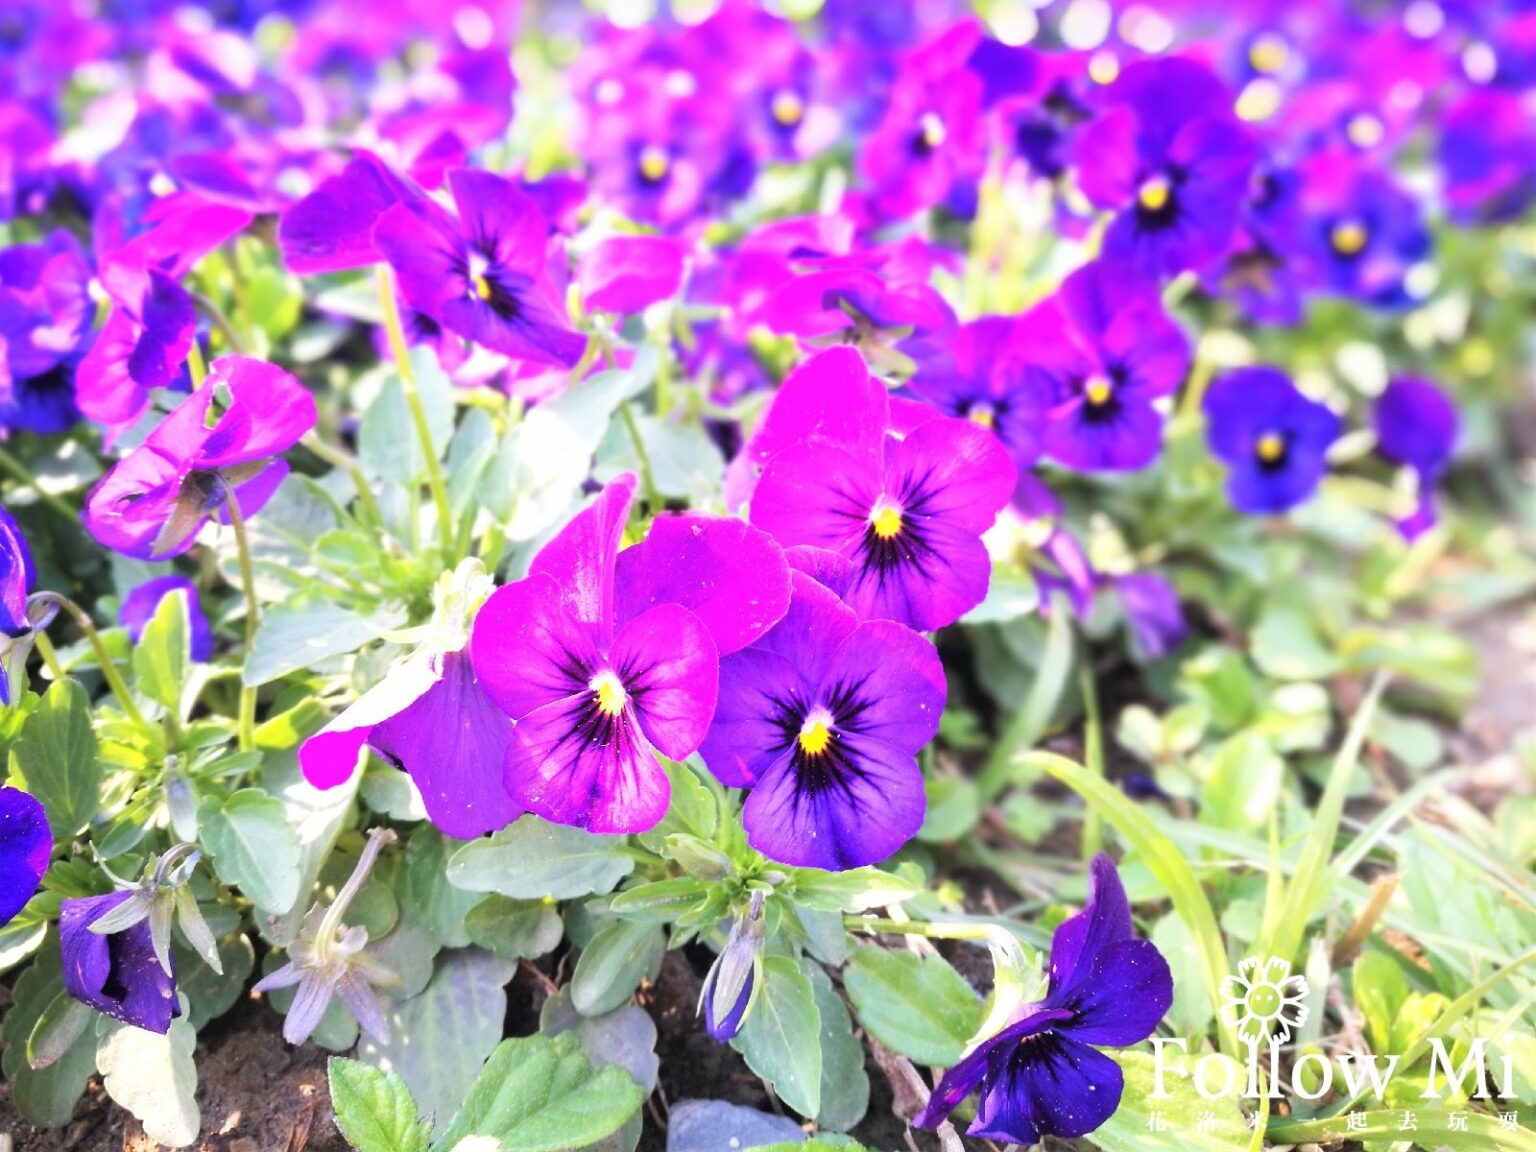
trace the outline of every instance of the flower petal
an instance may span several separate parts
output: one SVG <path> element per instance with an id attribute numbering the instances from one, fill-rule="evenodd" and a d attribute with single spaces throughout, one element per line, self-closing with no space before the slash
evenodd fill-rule
<path id="1" fill-rule="evenodd" d="M 682 760 L 698 749 L 709 729 L 718 694 L 719 660 L 710 632 L 693 612 L 676 604 L 663 604 L 638 616 L 619 631 L 609 655 L 611 663 L 631 697 L 636 718 L 646 738 L 671 759 Z"/>
<path id="2" fill-rule="evenodd" d="M 43 804 L 27 793 L 15 788 L 0 788 L 0 928 L 18 914 L 35 893 L 48 866 L 52 847 L 52 838 Z"/>
<path id="3" fill-rule="evenodd" d="M 606 485 L 593 503 L 582 510 L 543 547 L 530 565 L 530 575 L 547 574 L 560 584 L 562 605 L 574 620 L 587 627 L 598 647 L 606 647 L 614 621 L 614 576 L 620 543 L 636 487 L 636 476 L 625 473 Z"/>
<path id="4" fill-rule="evenodd" d="M 591 642 L 590 631 L 570 616 L 559 582 L 548 574 L 537 573 L 496 590 L 478 611 L 472 630 L 469 651 L 480 686 L 495 704 L 514 720 L 585 690 L 597 664 L 597 650 Z"/>
<path id="5" fill-rule="evenodd" d="M 1047 1134 L 1070 1139 L 1085 1135 L 1102 1125 L 1117 1110 L 1125 1084 L 1120 1066 L 1105 1054 L 1056 1033 L 1045 1033 L 1014 1049 L 1006 1059 L 995 1060 L 984 1085 L 976 1118 L 967 1131 L 971 1137 L 1032 1146 Z"/>
<path id="6" fill-rule="evenodd" d="M 1132 938 L 1133 928 L 1129 903 L 1113 861 L 1105 853 L 1098 853 L 1090 863 L 1090 889 L 1088 899 L 1082 911 L 1064 921 L 1057 927 L 1053 936 L 1050 960 L 1050 999 L 1055 1003 L 1072 994 L 1077 984 L 1087 977 L 1099 953 L 1120 942 Z"/>
<path id="7" fill-rule="evenodd" d="M 1089 964 L 1084 978 L 1075 982 L 1067 996 L 1052 996 L 1051 1003 L 1072 1012 L 1074 1018 L 1059 1030 L 1081 1042 L 1100 1046 L 1121 1047 L 1135 1044 L 1151 1035 L 1172 1003 L 1173 987 L 1169 966 L 1155 945 L 1147 940 L 1135 939 L 1118 942 L 1098 952 Z"/>
<path id="8" fill-rule="evenodd" d="M 397 665 L 377 684 L 316 733 L 304 741 L 299 748 L 298 759 L 304 777 L 312 785 L 321 789 L 333 788 L 348 780 L 357 767 L 359 756 L 374 727 L 403 711 L 427 692 L 438 682 L 440 671 L 424 652 Z"/>

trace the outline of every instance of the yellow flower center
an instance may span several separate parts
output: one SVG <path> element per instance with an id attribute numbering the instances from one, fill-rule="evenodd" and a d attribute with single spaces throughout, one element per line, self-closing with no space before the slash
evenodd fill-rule
<path id="1" fill-rule="evenodd" d="M 1274 463 L 1281 459 L 1285 451 L 1285 440 L 1279 433 L 1266 433 L 1257 440 L 1256 453 L 1260 460 L 1266 463 Z"/>
<path id="2" fill-rule="evenodd" d="M 647 146 L 640 152 L 638 164 L 641 175 L 646 179 L 654 182 L 662 179 L 670 169 L 670 158 L 666 150 L 657 146 Z"/>
<path id="3" fill-rule="evenodd" d="M 490 283 L 484 275 L 475 275 L 472 280 L 473 289 L 476 296 L 483 301 L 488 301 L 491 299 L 492 291 Z"/>
<path id="4" fill-rule="evenodd" d="M 1112 398 L 1114 390 L 1112 382 L 1106 377 L 1101 375 L 1094 375 L 1087 380 L 1084 386 L 1084 394 L 1089 404 L 1096 407 L 1104 405 Z"/>
<path id="5" fill-rule="evenodd" d="M 1357 222 L 1347 221 L 1335 225 L 1331 232 L 1330 241 L 1335 250 L 1342 255 L 1351 256 L 1358 254 L 1368 243 L 1368 234 L 1365 228 Z"/>
<path id="6" fill-rule="evenodd" d="M 832 731 L 825 719 L 819 716 L 812 716 L 806 720 L 797 738 L 801 751 L 808 756 L 816 756 L 825 752 L 832 740 Z"/>
<path id="7" fill-rule="evenodd" d="M 1145 181 L 1138 190 L 1138 202 L 1141 208 L 1149 212 L 1159 212 L 1167 206 L 1171 197 L 1171 188 L 1166 178 L 1161 176 L 1156 176 Z"/>
<path id="8" fill-rule="evenodd" d="M 608 670 L 594 677 L 589 686 L 594 693 L 599 711 L 610 717 L 618 716 L 623 710 L 628 698 L 628 694 L 617 676 Z"/>
<path id="9" fill-rule="evenodd" d="M 875 512 L 870 521 L 871 525 L 876 536 L 881 539 L 888 540 L 894 538 L 901 532 L 903 525 L 902 515 L 899 509 L 888 504 L 882 506 Z"/>
<path id="10" fill-rule="evenodd" d="M 781 90 L 774 95 L 771 104 L 771 113 L 774 120 L 783 127 L 790 127 L 799 123 L 804 115 L 804 103 L 798 94 L 790 90 Z"/>
<path id="11" fill-rule="evenodd" d="M 939 148 L 945 141 L 947 137 L 947 131 L 941 118 L 933 113 L 925 113 L 920 120 L 920 137 L 924 145 L 930 150 Z"/>
<path id="12" fill-rule="evenodd" d="M 996 413 L 992 406 L 984 402 L 978 402 L 972 404 L 967 411 L 967 417 L 978 426 L 991 430 L 996 426 Z"/>
<path id="13" fill-rule="evenodd" d="M 1288 62 L 1289 50 L 1285 41 L 1276 34 L 1263 34 L 1255 40 L 1249 49 L 1249 63 L 1256 72 L 1267 74 L 1273 74 L 1282 70 Z"/>

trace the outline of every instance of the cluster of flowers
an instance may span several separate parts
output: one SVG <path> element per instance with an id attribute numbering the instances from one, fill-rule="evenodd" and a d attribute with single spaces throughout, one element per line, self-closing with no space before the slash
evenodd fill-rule
<path id="1" fill-rule="evenodd" d="M 20 241 L 0 250 L 0 423 L 8 434 L 63 435 L 87 420 L 124 452 L 88 496 L 83 520 L 97 541 L 128 556 L 163 562 L 188 550 L 209 521 L 240 525 L 269 501 L 318 416 L 308 387 L 278 365 L 232 353 L 200 367 L 215 330 L 229 349 L 228 322 L 198 288 L 196 269 L 236 237 L 273 237 L 289 272 L 318 277 L 374 266 L 399 290 L 405 339 L 432 349 L 451 378 L 537 404 L 581 383 L 599 348 L 626 362 L 614 328 L 661 305 L 674 355 L 731 463 L 722 481 L 728 515 L 662 511 L 638 534 L 633 478 L 614 479 L 538 553 L 525 577 L 499 586 L 470 571 L 435 637 L 301 747 L 302 770 L 317 787 L 339 785 L 369 749 L 411 774 L 440 830 L 469 839 L 528 813 L 605 834 L 647 831 L 668 809 L 667 760 L 698 756 L 723 784 L 748 790 L 742 817 L 752 846 L 788 864 L 842 870 L 883 860 L 914 836 L 925 814 L 919 752 L 936 734 L 947 682 L 930 633 L 954 623 L 985 598 L 992 564 L 983 537 L 1000 518 L 1056 520 L 1048 470 L 1119 474 L 1157 461 L 1171 400 L 1190 376 L 1191 342 L 1164 304 L 1179 279 L 1263 325 L 1293 323 L 1317 296 L 1400 310 L 1425 298 L 1431 204 L 1394 171 L 1410 149 L 1434 158 L 1439 206 L 1461 223 L 1506 220 L 1536 198 L 1536 134 L 1521 96 L 1536 73 L 1536 16 L 1511 3 L 1418 3 L 1374 21 L 1339 3 L 1265 6 L 1171 52 L 1174 25 L 1146 4 L 1128 8 L 1091 45 L 1051 51 L 1002 42 L 944 6 L 838 0 L 811 27 L 729 0 L 702 23 L 574 30 L 589 39 L 570 71 L 576 118 L 570 171 L 490 172 L 512 122 L 515 7 L 333 1 L 232 5 L 224 19 L 149 0 L 118 21 L 57 0 L 13 0 L 0 22 L 0 218 Z M 1118 881 L 1099 868 L 1094 915 L 1058 937 L 1049 998 L 945 1079 L 929 1120 L 981 1084 L 980 1133 L 1025 1144 L 1103 1120 L 1086 1093 L 1113 1078 L 1080 1049 L 1139 1040 L 1158 1019 L 1105 974 L 1157 983 L 1138 1001 L 1166 1008 L 1165 976 L 1134 942 Z M 1313 495 L 1346 421 L 1274 366 L 1222 374 L 1197 399 L 1233 505 L 1246 513 L 1279 514 Z M 138 888 L 64 903 L 61 925 L 69 991 L 104 1012 L 162 1032 L 178 1009 L 166 941 L 170 876 Z M 1053 293 L 1017 315 L 961 317 L 941 290 L 964 264 L 956 242 L 1007 198 L 1041 205 L 1078 264 Z M 1456 444 L 1456 409 L 1431 381 L 1400 377 L 1374 403 L 1376 451 L 1418 480 L 1406 536 L 1434 524 L 1431 494 Z M 35 891 L 53 846 L 36 800 L 0 790 L 1 923 Z M 0 524 L 0 630 L 15 644 L 37 627 L 27 546 L 8 516 Z M 190 580 L 167 574 L 125 598 L 122 621 L 135 635 L 164 594 L 187 594 L 199 659 L 214 647 Z M 760 173 L 819 179 L 827 211 L 763 220 Z M 1101 579 L 1060 531 L 1044 549 L 1079 612 Z M 1048 1096 L 1011 1083 L 1046 1071 L 1087 1084 L 1062 1114 L 1029 1111 Z M 1127 604 L 1166 622 L 1172 590 L 1148 572 L 1120 582 Z M 761 420 L 743 423 L 741 402 L 772 392 Z"/>

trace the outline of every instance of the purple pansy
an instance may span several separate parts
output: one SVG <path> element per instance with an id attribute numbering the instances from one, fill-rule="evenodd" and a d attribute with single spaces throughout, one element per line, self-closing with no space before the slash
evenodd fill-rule
<path id="1" fill-rule="evenodd" d="M 579 278 L 583 306 L 589 311 L 603 311 L 626 315 L 640 312 L 650 305 L 673 297 L 682 285 L 687 259 L 687 247 L 682 243 L 666 236 L 613 236 L 599 243 L 581 263 Z"/>
<path id="2" fill-rule="evenodd" d="M 740 522 L 689 515 L 660 518 L 645 541 L 620 554 L 619 545 L 636 484 L 631 475 L 614 482 L 539 552 L 526 578 L 495 591 L 478 613 L 470 644 L 474 668 L 489 697 L 516 723 L 506 757 L 505 785 L 515 801 L 547 819 L 600 832 L 642 832 L 655 825 L 666 812 L 671 784 L 655 753 L 679 760 L 697 750 L 709 729 L 717 698 L 719 657 L 749 645 L 783 615 L 789 599 L 788 565 L 772 539 Z"/>
<path id="3" fill-rule="evenodd" d="M 1388 174 L 1366 160 L 1342 151 L 1315 154 L 1303 166 L 1302 204 L 1307 218 L 1307 238 L 1313 249 L 1319 287 L 1345 297 L 1382 307 L 1404 307 L 1414 302 L 1406 281 L 1409 270 L 1431 256 L 1433 242 L 1420 204 Z"/>
<path id="4" fill-rule="evenodd" d="M 861 621 L 833 592 L 802 571 L 794 571 L 792 601 L 785 617 L 756 644 L 721 661 L 720 705 L 701 753 L 709 769 L 726 785 L 751 788 L 742 815 L 750 844 L 772 859 L 792 865 L 840 870 L 876 863 L 903 846 L 921 826 L 926 805 L 922 773 L 914 757 L 935 736 L 946 695 L 944 671 L 932 643 L 903 625 L 890 620 Z"/>
<path id="5" fill-rule="evenodd" d="M 203 385 L 163 420 L 140 445 L 118 462 L 90 492 L 83 517 L 96 540 L 128 556 L 157 561 L 186 551 L 207 519 L 227 516 L 226 501 L 232 492 L 245 518 L 255 514 L 265 504 L 288 471 L 280 456 L 314 426 L 317 416 L 313 397 L 293 376 L 271 364 L 239 355 L 215 360 Z"/>
<path id="6" fill-rule="evenodd" d="M 10 639 L 16 639 L 30 631 L 32 626 L 27 615 L 28 594 L 36 578 L 35 569 L 30 549 L 17 523 L 7 510 L 0 508 L 0 636 Z"/>
<path id="7" fill-rule="evenodd" d="M 1440 129 L 1439 162 L 1445 176 L 1445 198 L 1458 221 L 1473 223 L 1503 222 L 1520 216 L 1536 197 L 1536 125 L 1521 94 L 1493 90 L 1468 92 L 1446 111 Z"/>
<path id="8" fill-rule="evenodd" d="M 181 1015 L 173 969 L 163 969 L 156 955 L 148 917 L 127 928 L 107 934 L 92 932 L 91 926 L 136 894 L 131 889 L 98 896 L 63 900 L 59 920 L 60 942 L 65 989 L 72 998 L 114 1019 L 155 1033 L 166 1034 L 173 1019 Z"/>
<path id="9" fill-rule="evenodd" d="M 802 367 L 783 384 L 765 428 L 749 450 L 768 458 L 751 500 L 751 520 L 786 546 L 807 545 L 828 549 L 853 561 L 855 572 L 845 598 L 861 618 L 893 619 L 924 631 L 949 625 L 985 597 L 991 566 L 980 538 L 1010 498 L 1017 472 L 998 438 L 972 421 L 942 416 L 920 424 L 899 442 L 882 431 L 891 425 L 889 397 L 852 354 L 827 353 Z M 853 385 L 835 397 L 826 393 L 828 381 Z"/>
<path id="10" fill-rule="evenodd" d="M 361 150 L 339 173 L 326 179 L 314 191 L 283 213 L 279 223 L 278 240 L 286 265 L 298 274 L 314 274 L 364 267 L 384 259 L 374 242 L 373 229 L 382 215 L 397 204 L 424 199 L 421 190 L 399 175 L 371 153 Z"/>
<path id="11" fill-rule="evenodd" d="M 1020 345 L 1021 328 L 1015 319 L 991 315 L 960 326 L 953 339 L 933 355 L 919 360 L 917 372 L 907 385 L 911 392 L 949 416 L 965 418 L 995 433 L 1019 469 L 1034 464 L 1040 453 L 1045 413 L 1050 404 L 1037 375 L 1029 372 Z"/>
<path id="12" fill-rule="evenodd" d="M 165 597 L 178 592 L 183 594 L 187 613 L 191 659 L 204 663 L 212 658 L 214 643 L 213 634 L 200 603 L 197 587 L 191 579 L 177 574 L 169 574 L 145 581 L 134 588 L 124 597 L 118 613 L 119 624 L 127 630 L 130 640 L 137 645 L 145 627 L 154 616 Z"/>
<path id="13" fill-rule="evenodd" d="M 1399 521 L 1398 526 L 1406 538 L 1412 540 L 1436 523 L 1433 499 L 1433 487 L 1450 462 L 1459 433 L 1459 417 L 1453 401 L 1432 382 L 1417 378 L 1400 378 L 1391 382 L 1377 402 L 1374 417 L 1378 451 L 1387 459 L 1412 470 L 1416 474 L 1418 487 L 1414 511 Z"/>
<path id="14" fill-rule="evenodd" d="M 1030 1147 L 1049 1136 L 1072 1140 L 1096 1130 L 1118 1110 L 1125 1082 L 1119 1064 L 1098 1048 L 1130 1046 L 1150 1036 L 1172 1003 L 1173 984 L 1169 965 L 1152 942 L 1135 938 L 1130 907 L 1113 862 L 1101 853 L 1091 862 L 1090 896 L 1083 910 L 1057 927 L 1051 946 L 1048 991 L 1042 1001 L 1021 1008 L 1007 1027 L 979 1045 L 945 1073 L 913 1125 L 935 1128 L 973 1091 L 979 1091 L 979 1105 L 968 1136 Z"/>
<path id="15" fill-rule="evenodd" d="M 1326 454 L 1342 430 L 1341 420 L 1330 408 L 1303 395 L 1283 372 L 1271 367 L 1259 366 L 1230 371 L 1212 384 L 1204 400 L 1208 442 L 1214 455 L 1228 465 L 1227 491 L 1232 503 L 1241 511 L 1260 514 L 1282 512 L 1310 498 L 1326 470 Z"/>
<path id="16" fill-rule="evenodd" d="M 1183 643 L 1188 634 L 1188 625 L 1175 590 L 1166 578 L 1155 572 L 1141 571 L 1115 578 L 1114 586 L 1119 595 L 1131 637 L 1140 656 L 1147 660 L 1161 660 Z"/>
<path id="17" fill-rule="evenodd" d="M 1028 381 L 1027 392 L 1045 406 L 1042 435 L 1045 454 L 1066 467 L 1088 471 L 1121 471 L 1143 468 L 1155 459 L 1161 447 L 1163 419 L 1153 402 L 1176 391 L 1189 366 L 1189 342 L 1164 311 L 1156 289 L 1138 279 L 1129 268 L 1100 261 L 1072 273 L 1055 296 L 1036 307 L 1019 321 L 1019 358 Z"/>
<path id="18" fill-rule="evenodd" d="M 535 202 L 511 181 L 486 172 L 462 169 L 449 172 L 448 182 L 458 213 L 457 219 L 431 200 L 417 199 L 398 203 L 381 214 L 372 231 L 372 242 L 394 269 L 405 301 L 446 328 L 492 350 L 520 360 L 571 367 L 580 359 L 588 339 L 570 328 L 562 296 L 546 270 L 549 229 Z"/>
<path id="19" fill-rule="evenodd" d="M 179 282 L 201 257 L 242 230 L 252 220 L 249 212 L 194 200 L 183 201 L 161 212 L 150 230 L 109 254 L 102 262 L 100 279 L 115 307 L 91 349 L 78 366 L 78 404 L 87 417 L 102 423 L 121 426 L 138 418 L 148 406 L 150 391 L 177 383 L 197 330 L 197 315 L 192 297 Z"/>
<path id="20" fill-rule="evenodd" d="M 0 928 L 9 923 L 31 899 L 48 867 L 52 846 L 52 839 L 43 804 L 29 794 L 12 787 L 0 788 Z"/>
<path id="21" fill-rule="evenodd" d="M 1094 206 L 1116 213 L 1103 240 L 1106 259 L 1129 265 L 1145 276 L 1169 276 L 1188 269 L 1202 270 L 1222 257 L 1231 243 L 1258 150 L 1249 132 L 1233 115 L 1231 94 L 1205 66 L 1188 58 L 1170 57 L 1134 62 L 1109 86 L 1100 116 L 1077 133 L 1076 149 L 1081 187 Z"/>
<path id="22" fill-rule="evenodd" d="M 78 241 L 69 233 L 59 229 L 37 243 L 11 246 L 0 251 L 0 374 L 12 382 L 49 373 L 77 351 L 91 326 L 96 310 L 89 292 L 91 272 Z"/>

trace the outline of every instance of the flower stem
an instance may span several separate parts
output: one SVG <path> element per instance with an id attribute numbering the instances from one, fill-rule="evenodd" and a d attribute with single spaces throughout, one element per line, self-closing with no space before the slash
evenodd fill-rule
<path id="1" fill-rule="evenodd" d="M 58 661 L 56 650 L 44 631 L 38 630 L 33 635 L 36 647 L 43 662 L 55 682 L 64 679 L 66 674 Z"/>
<path id="2" fill-rule="evenodd" d="M 997 926 L 986 924 L 936 922 L 932 921 L 912 921 L 845 915 L 843 919 L 845 928 L 875 935 L 914 935 L 932 939 L 968 940 L 986 943 L 994 939 L 998 930 Z"/>
<path id="3" fill-rule="evenodd" d="M 653 514 L 662 506 L 656 488 L 650 458 L 642 438 L 636 417 L 629 401 L 624 399 L 619 406 L 619 411 L 629 437 L 633 444 L 639 465 L 644 497 L 649 508 Z"/>
<path id="4" fill-rule="evenodd" d="M 45 490 L 33 473 L 7 450 L 0 449 L 0 468 L 18 481 L 31 487 L 36 494 L 39 501 L 72 523 L 78 524 L 77 513 L 68 504 L 56 495 Z"/>
<path id="5" fill-rule="evenodd" d="M 226 498 L 230 522 L 235 535 L 243 592 L 246 602 L 245 640 L 247 661 L 254 646 L 255 635 L 259 624 L 259 610 L 246 526 L 236 496 L 231 491 Z M 239 703 L 238 724 L 239 747 L 244 752 L 254 747 L 255 714 L 257 699 L 257 688 L 244 683 L 242 679 Z"/>
<path id="6" fill-rule="evenodd" d="M 69 598 L 51 591 L 43 591 L 33 594 L 29 601 L 53 604 L 65 611 L 74 621 L 91 646 L 103 677 L 124 712 L 136 726 L 149 730 L 149 725 L 116 667 L 89 615 Z"/>
<path id="7" fill-rule="evenodd" d="M 445 483 L 423 404 L 415 381 L 390 271 L 387 266 L 380 265 L 377 276 L 378 290 L 388 341 L 401 379 L 403 391 L 417 437 L 426 459 L 429 486 L 436 510 L 442 548 L 451 565 L 454 560 L 454 523 Z"/>
<path id="8" fill-rule="evenodd" d="M 382 514 L 368 480 L 356 458 L 346 452 L 327 443 L 312 430 L 301 439 L 300 444 L 318 458 L 332 467 L 349 475 L 357 491 L 359 499 L 365 511 L 375 524 L 382 526 L 384 522 Z"/>

